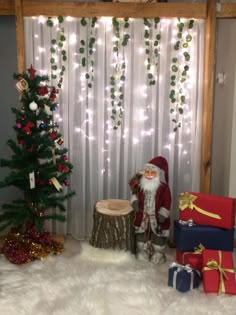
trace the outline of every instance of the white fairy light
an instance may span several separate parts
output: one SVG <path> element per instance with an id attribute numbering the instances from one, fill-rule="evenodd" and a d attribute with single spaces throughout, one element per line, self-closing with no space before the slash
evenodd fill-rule
<path id="1" fill-rule="evenodd" d="M 90 109 L 86 109 L 86 113 L 89 115 L 93 115 L 93 111 Z"/>
<path id="2" fill-rule="evenodd" d="M 169 134 L 169 139 L 172 140 L 175 138 L 175 133 L 173 132 Z"/>
<path id="3" fill-rule="evenodd" d="M 41 53 L 45 52 L 45 48 L 41 47 L 38 48 L 39 53 Z"/>
<path id="4" fill-rule="evenodd" d="M 133 138 L 133 144 L 135 145 L 139 143 L 139 139 L 137 138 Z"/>
<path id="5" fill-rule="evenodd" d="M 34 37 L 37 38 L 40 36 L 37 34 L 35 34 Z"/>
<path id="6" fill-rule="evenodd" d="M 143 109 L 139 109 L 139 121 L 144 121 L 148 119 L 148 115 L 147 117 L 144 113 L 145 110 Z"/>
<path id="7" fill-rule="evenodd" d="M 39 16 L 38 19 L 38 23 L 44 24 L 46 22 L 46 18 L 43 16 Z"/>
<path id="8" fill-rule="evenodd" d="M 102 45 L 102 40 L 99 38 L 96 43 L 98 44 L 96 45 Z"/>
<path id="9" fill-rule="evenodd" d="M 164 148 L 168 149 L 170 152 L 171 148 L 171 145 L 169 144 L 167 145 L 165 145 Z"/>
<path id="10" fill-rule="evenodd" d="M 74 20 L 74 18 L 70 16 L 68 16 L 64 19 L 66 19 L 66 21 L 70 22 Z"/>
<path id="11" fill-rule="evenodd" d="M 105 173 L 105 169 L 103 168 L 101 171 L 101 175 L 103 175 Z"/>
<path id="12" fill-rule="evenodd" d="M 72 45 L 77 43 L 77 37 L 75 33 L 72 33 L 70 36 L 69 40 L 69 44 Z"/>
<path id="13" fill-rule="evenodd" d="M 41 69 L 40 72 L 41 74 L 46 75 L 48 73 L 47 69 Z"/>
<path id="14" fill-rule="evenodd" d="M 81 128 L 77 127 L 75 128 L 75 132 L 81 133 L 79 132 L 81 132 Z"/>
<path id="15" fill-rule="evenodd" d="M 140 55 L 144 53 L 144 48 L 143 47 L 139 47 L 139 49 L 138 50 Z"/>

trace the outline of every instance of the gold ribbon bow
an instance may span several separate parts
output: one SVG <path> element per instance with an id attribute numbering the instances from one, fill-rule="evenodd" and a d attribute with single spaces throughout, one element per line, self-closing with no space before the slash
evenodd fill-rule
<path id="1" fill-rule="evenodd" d="M 212 259 L 209 259 L 205 267 L 203 267 L 203 271 L 214 270 L 219 270 L 220 274 L 220 280 L 218 293 L 221 294 L 221 293 L 225 293 L 225 288 L 224 279 L 228 279 L 226 272 L 234 273 L 234 269 L 224 268 L 221 266 L 222 262 L 222 252 L 220 251 L 218 251 L 219 259 L 219 264 L 216 260 Z"/>
<path id="2" fill-rule="evenodd" d="M 194 249 L 194 254 L 202 254 L 203 249 L 205 249 L 205 247 L 200 243 L 197 248 L 196 246 Z"/>
<path id="3" fill-rule="evenodd" d="M 192 195 L 188 192 L 184 192 L 186 193 L 181 193 L 179 197 L 179 207 L 181 211 L 183 211 L 187 208 L 188 208 L 192 211 L 193 210 L 195 210 L 200 213 L 209 217 L 211 217 L 217 219 L 221 219 L 221 217 L 217 214 L 212 213 L 208 211 L 202 209 L 195 205 L 194 202 L 197 198 L 197 196 Z"/>

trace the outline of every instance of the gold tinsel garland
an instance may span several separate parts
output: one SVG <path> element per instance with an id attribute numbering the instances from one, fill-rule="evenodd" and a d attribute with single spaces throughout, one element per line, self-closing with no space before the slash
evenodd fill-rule
<path id="1" fill-rule="evenodd" d="M 47 231 L 37 232 L 35 228 L 33 226 L 24 233 L 17 231 L 12 230 L 6 237 L 3 245 L 2 252 L 5 256 L 11 263 L 18 264 L 22 264 L 30 262 L 36 260 L 41 260 L 51 254 L 56 255 L 61 254 L 64 249 L 64 244 L 57 241 L 53 239 L 51 234 Z"/>

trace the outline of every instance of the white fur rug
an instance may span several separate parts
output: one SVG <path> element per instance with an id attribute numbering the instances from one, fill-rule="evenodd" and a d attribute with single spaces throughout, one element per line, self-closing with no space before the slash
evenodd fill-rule
<path id="1" fill-rule="evenodd" d="M 68 239 L 65 245 L 65 252 L 59 256 L 51 256 L 42 261 L 38 261 L 24 265 L 18 266 L 10 263 L 0 254 L 0 315 L 107 315 L 173 315 L 177 314 L 192 315 L 236 315 L 236 296 L 209 294 L 205 294 L 202 287 L 193 291 L 183 294 L 167 286 L 168 263 L 159 267 L 147 262 L 137 261 L 134 256 L 126 252 L 98 249 L 92 247 L 88 244 Z M 168 260 L 173 262 L 173 257 L 169 255 Z"/>

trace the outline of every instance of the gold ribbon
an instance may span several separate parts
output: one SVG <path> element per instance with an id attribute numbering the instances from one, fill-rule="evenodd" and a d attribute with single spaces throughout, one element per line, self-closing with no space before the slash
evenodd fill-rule
<path id="1" fill-rule="evenodd" d="M 228 279 L 226 272 L 234 273 L 234 269 L 224 268 L 221 266 L 222 262 L 222 252 L 220 251 L 218 251 L 219 259 L 219 264 L 216 260 L 212 259 L 209 259 L 205 267 L 203 267 L 203 271 L 215 270 L 219 270 L 220 274 L 220 280 L 218 293 L 221 294 L 221 293 L 225 293 L 225 288 L 224 279 Z"/>
<path id="2" fill-rule="evenodd" d="M 202 209 L 195 205 L 194 202 L 197 198 L 198 197 L 190 194 L 191 193 L 186 192 L 185 193 L 181 193 L 179 197 L 179 207 L 181 211 L 183 211 L 187 208 L 189 208 L 192 212 L 192 210 L 196 210 L 197 212 L 202 213 L 202 214 L 207 216 L 210 217 L 217 219 L 221 219 L 221 217 L 217 214 L 212 213 L 208 211 Z"/>
<path id="3" fill-rule="evenodd" d="M 203 249 L 205 249 L 205 247 L 200 243 L 197 248 L 196 246 L 194 249 L 194 254 L 202 254 Z"/>
<path id="4" fill-rule="evenodd" d="M 61 185 L 55 177 L 54 177 L 50 179 L 57 190 L 60 191 L 61 188 L 62 190 L 62 186 Z"/>

